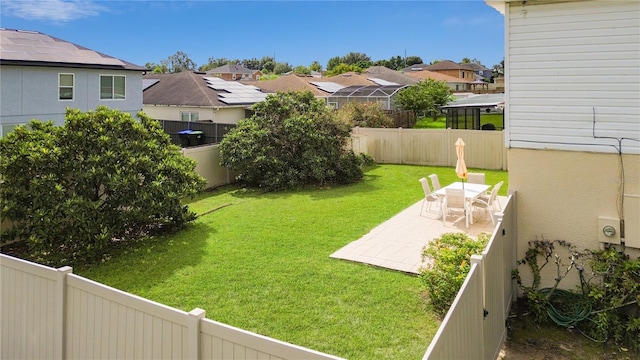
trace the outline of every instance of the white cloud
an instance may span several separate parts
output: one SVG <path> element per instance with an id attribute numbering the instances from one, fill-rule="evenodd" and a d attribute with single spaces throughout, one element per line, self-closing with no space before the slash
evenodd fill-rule
<path id="1" fill-rule="evenodd" d="M 45 20 L 65 22 L 87 17 L 96 16 L 107 9 L 91 1 L 81 0 L 19 0 L 17 1 L 2 1 L 2 10 L 4 14 L 29 20 Z"/>

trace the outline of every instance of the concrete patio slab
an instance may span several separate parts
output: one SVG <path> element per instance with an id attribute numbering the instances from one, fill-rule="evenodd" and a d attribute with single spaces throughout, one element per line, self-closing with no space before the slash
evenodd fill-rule
<path id="1" fill-rule="evenodd" d="M 474 223 L 466 228 L 463 214 L 455 214 L 447 216 L 447 221 L 443 224 L 437 205 L 433 204 L 431 210 L 420 213 L 422 205 L 422 200 L 414 204 L 372 230 L 361 238 L 352 242 L 330 255 L 333 258 L 359 262 L 409 273 L 418 274 L 422 262 L 421 255 L 423 247 L 431 240 L 440 237 L 442 233 L 457 232 L 463 232 L 474 238 L 481 233 L 491 233 L 495 227 L 491 222 L 489 214 L 477 209 L 474 213 Z M 498 196 L 497 200 L 503 205 L 506 201 L 506 197 Z"/>

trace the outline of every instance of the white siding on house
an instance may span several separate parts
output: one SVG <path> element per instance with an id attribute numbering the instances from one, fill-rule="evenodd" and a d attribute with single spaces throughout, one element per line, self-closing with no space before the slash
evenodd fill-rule
<path id="1" fill-rule="evenodd" d="M 63 125 L 67 107 L 88 111 L 93 110 L 98 106 L 106 106 L 136 115 L 142 108 L 142 71 L 130 71 L 95 69 L 42 66 L 26 66 L 4 65 L 0 67 L 0 125 L 24 124 L 33 119 L 54 121 L 56 125 Z M 100 99 L 100 75 L 117 75 L 126 77 L 125 99 L 117 100 L 106 100 Z M 73 100 L 59 100 L 59 73 L 74 74 L 74 93 Z"/>
<path id="2" fill-rule="evenodd" d="M 640 73 L 640 1 L 626 1 L 597 0 L 561 3 L 523 5 L 519 2 L 507 4 L 505 51 L 507 80 L 506 89 L 507 107 L 505 115 L 508 132 L 505 142 L 507 147 L 605 152 L 616 152 L 617 140 L 597 138 L 602 137 L 622 138 L 622 153 L 640 154 Z"/>

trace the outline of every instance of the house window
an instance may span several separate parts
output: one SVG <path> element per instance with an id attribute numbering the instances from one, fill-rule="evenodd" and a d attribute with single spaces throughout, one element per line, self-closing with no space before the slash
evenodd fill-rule
<path id="1" fill-rule="evenodd" d="M 125 76 L 111 75 L 100 75 L 100 99 L 113 99 L 111 100 L 125 99 Z"/>
<path id="2" fill-rule="evenodd" d="M 181 121 L 199 121 L 199 113 L 197 112 L 182 112 L 180 113 L 181 119 Z"/>
<path id="3" fill-rule="evenodd" d="M 5 136 L 12 131 L 17 127 L 21 125 L 26 125 L 26 123 L 17 123 L 15 124 L 2 124 L 0 127 L 0 137 L 4 137 Z"/>
<path id="4" fill-rule="evenodd" d="M 258 80 L 260 80 L 260 75 L 256 75 L 256 80 L 260 81 Z"/>
<path id="5" fill-rule="evenodd" d="M 73 100 L 74 96 L 74 74 L 60 73 L 59 76 L 59 100 Z"/>

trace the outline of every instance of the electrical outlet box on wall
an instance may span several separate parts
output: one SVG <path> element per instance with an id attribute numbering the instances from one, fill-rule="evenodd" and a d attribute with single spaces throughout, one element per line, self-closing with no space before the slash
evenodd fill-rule
<path id="1" fill-rule="evenodd" d="M 624 236 L 625 246 L 628 247 L 640 249 L 640 195 L 636 195 L 624 194 L 624 204 L 623 208 L 624 218 Z"/>
<path id="2" fill-rule="evenodd" d="M 598 238 L 601 243 L 619 244 L 621 243 L 620 230 L 620 220 L 616 218 L 598 217 Z"/>

